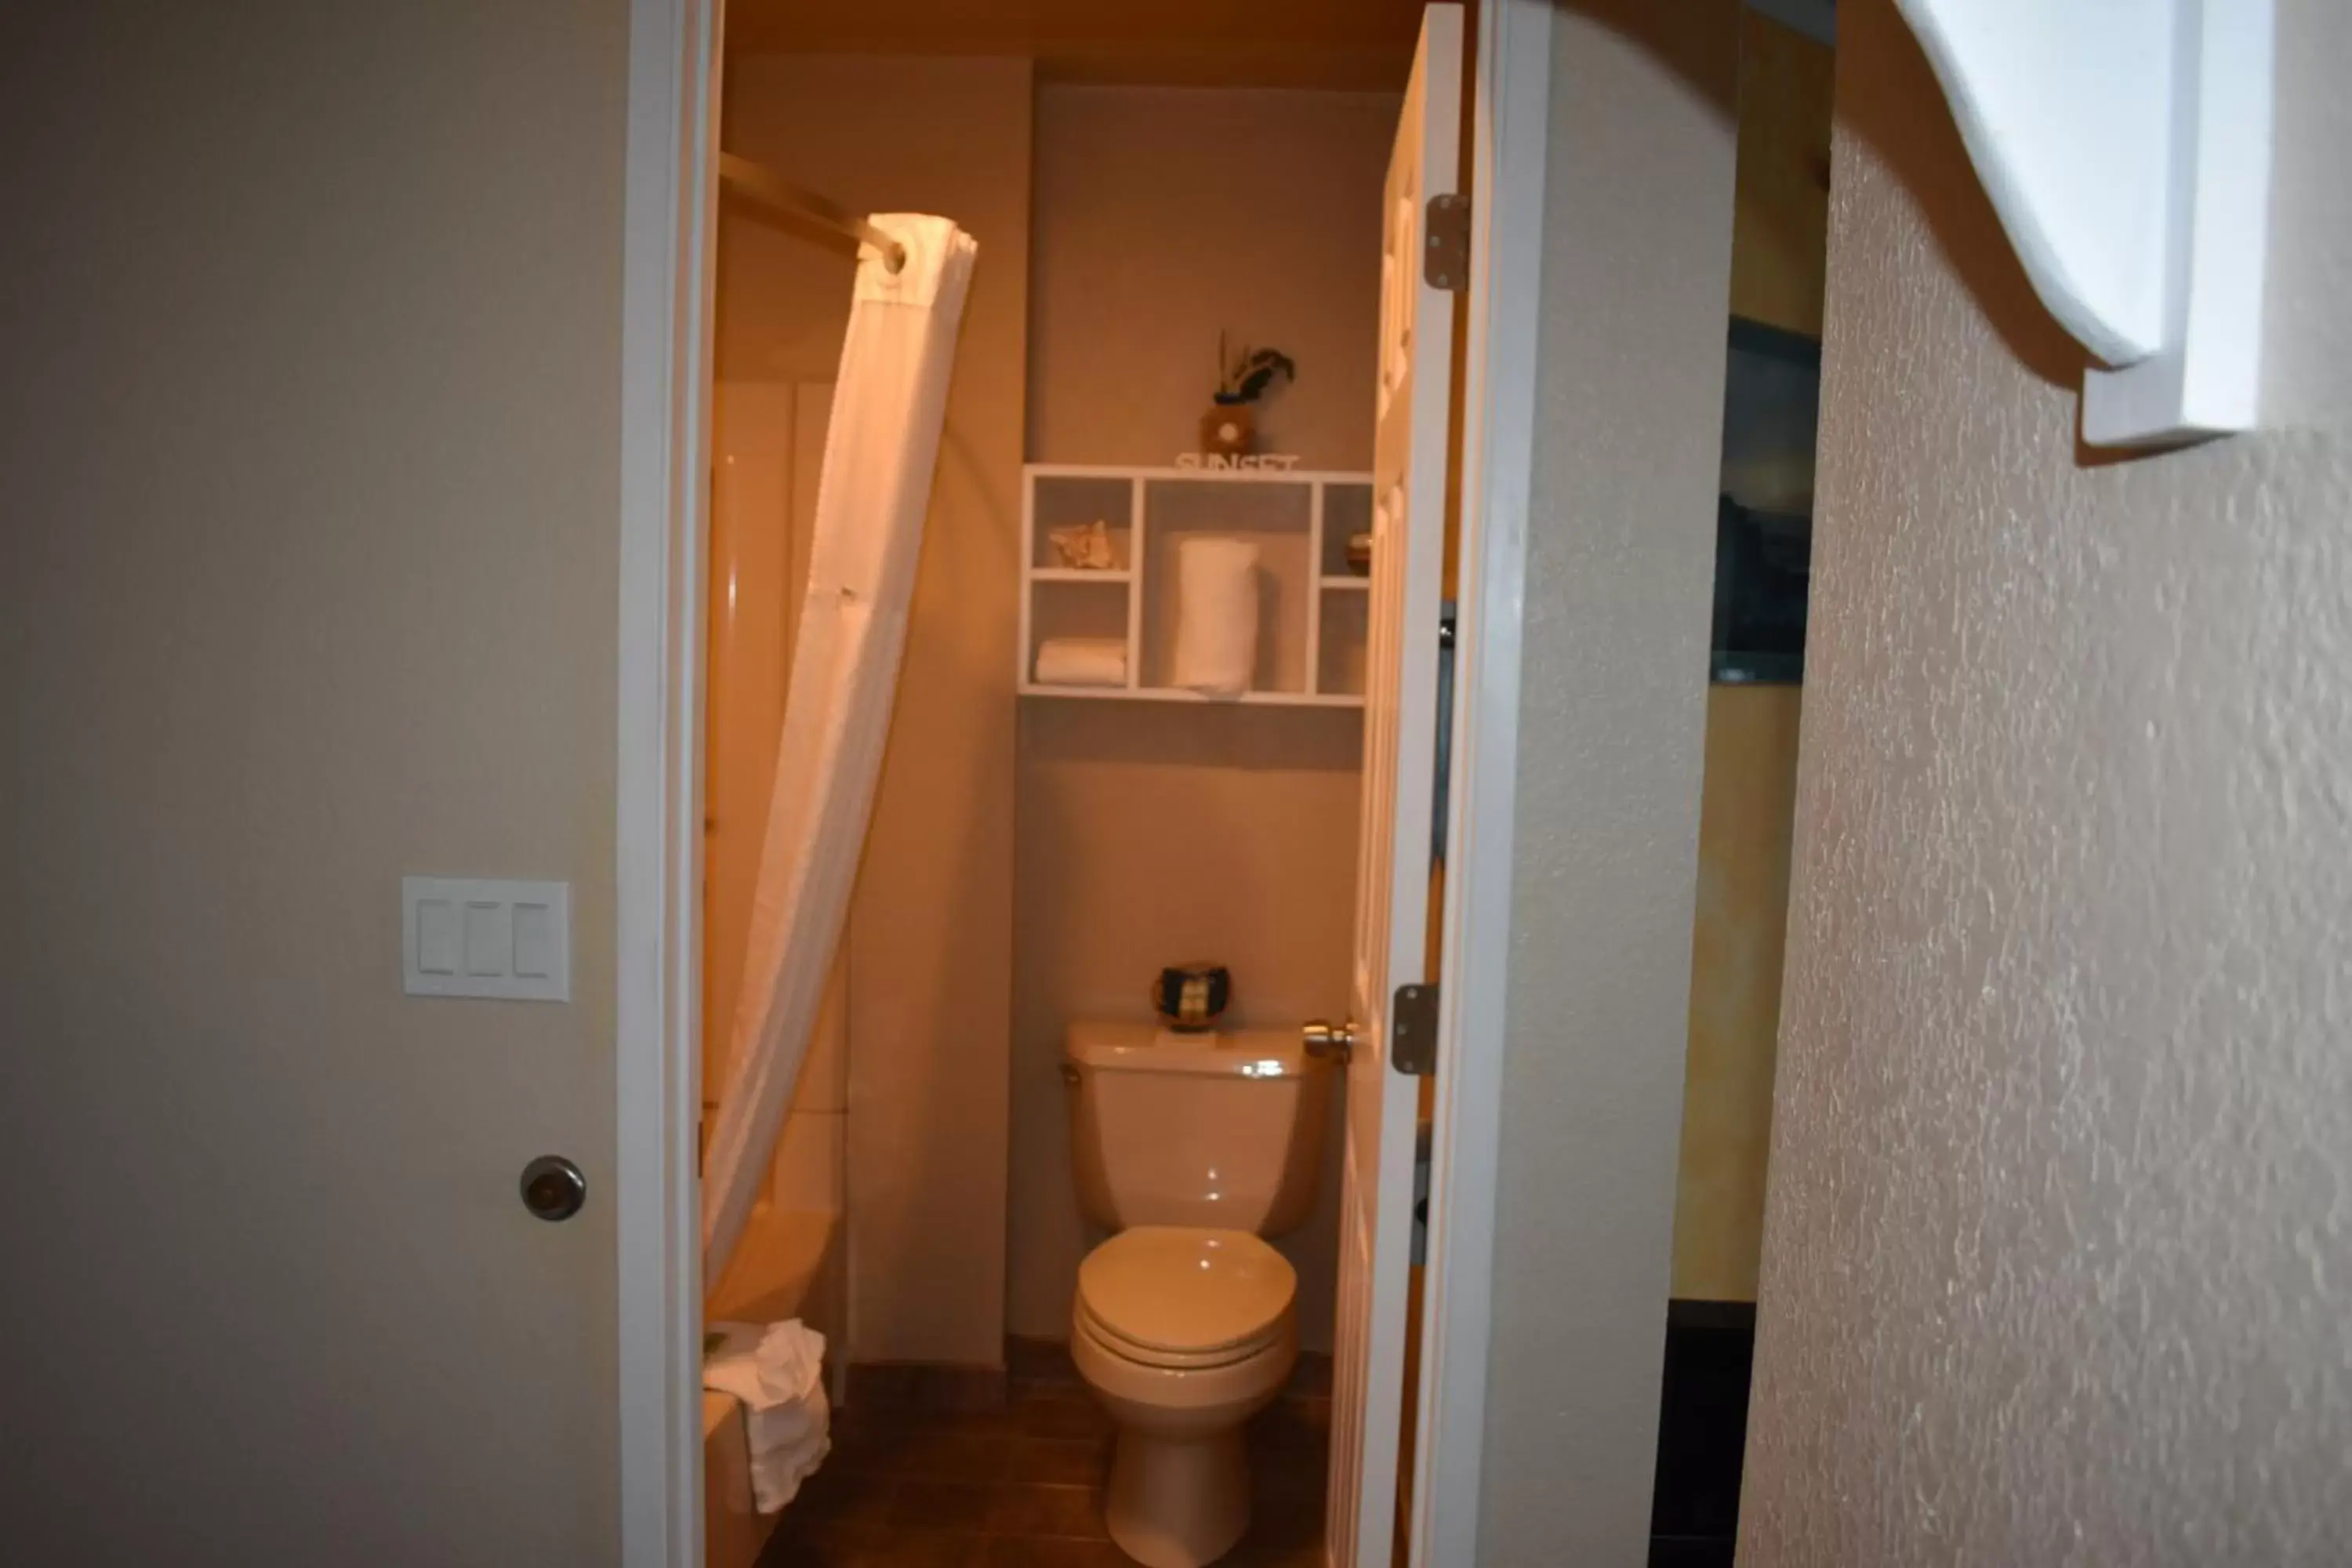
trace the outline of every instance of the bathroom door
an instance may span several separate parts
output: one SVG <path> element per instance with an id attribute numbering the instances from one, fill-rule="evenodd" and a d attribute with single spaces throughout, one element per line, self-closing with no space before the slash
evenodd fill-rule
<path id="1" fill-rule="evenodd" d="M 1431 197 L 1456 191 L 1462 47 L 1461 7 L 1429 5 L 1390 163 L 1384 199 L 1370 638 L 1351 1001 L 1354 1035 L 1347 1100 L 1328 1538 L 1333 1568 L 1388 1568 L 1400 1535 L 1400 1470 L 1419 1081 L 1391 1066 L 1396 988 L 1429 979 L 1427 949 L 1438 717 L 1438 664 L 1450 421 L 1453 297 L 1424 281 L 1424 218 Z"/>

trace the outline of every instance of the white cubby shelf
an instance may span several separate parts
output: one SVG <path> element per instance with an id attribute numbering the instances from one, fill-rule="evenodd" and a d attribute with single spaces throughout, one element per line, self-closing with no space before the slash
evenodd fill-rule
<path id="1" fill-rule="evenodd" d="M 1371 529 L 1372 478 L 1369 473 L 1313 470 L 1272 471 L 1035 464 L 1024 468 L 1018 691 L 1026 697 L 1350 709 L 1363 704 L 1370 596 L 1367 579 L 1349 571 L 1346 559 L 1348 537 Z M 1261 616 L 1258 661 L 1251 689 L 1235 698 L 1214 699 L 1166 684 L 1176 626 L 1174 572 L 1177 546 L 1188 534 L 1248 537 L 1260 546 Z M 1125 638 L 1125 686 L 1045 685 L 1034 679 L 1038 649 L 1046 639 L 1062 637 Z M 1104 521 L 1116 563 L 1107 570 L 1060 565 L 1051 537 L 1054 529 Z"/>

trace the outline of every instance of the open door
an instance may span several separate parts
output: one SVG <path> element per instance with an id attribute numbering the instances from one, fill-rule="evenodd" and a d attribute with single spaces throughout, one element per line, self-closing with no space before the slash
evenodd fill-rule
<path id="1" fill-rule="evenodd" d="M 1460 6 L 1428 6 L 1385 185 L 1365 746 L 1351 992 L 1353 1045 L 1348 1076 L 1328 1542 L 1332 1568 L 1388 1568 L 1399 1531 L 1399 1469 L 1419 1080 L 1393 1066 L 1396 991 L 1428 979 L 1426 948 L 1438 728 L 1438 667 L 1451 389 L 1453 299 L 1426 280 L 1426 226 L 1431 198 L 1456 192 L 1463 27 Z"/>

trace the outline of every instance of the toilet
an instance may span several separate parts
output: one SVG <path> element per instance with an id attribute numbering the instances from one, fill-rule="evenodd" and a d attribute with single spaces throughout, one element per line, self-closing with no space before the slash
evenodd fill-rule
<path id="1" fill-rule="evenodd" d="M 1263 1237 L 1296 1228 L 1314 1208 L 1331 1078 L 1328 1063 L 1307 1053 L 1297 1032 L 1175 1033 L 1140 1023 L 1087 1021 L 1071 1026 L 1065 1043 L 1075 1167 L 1081 1205 L 1090 1220 L 1114 1233 L 1082 1261 L 1073 1310 L 1072 1354 L 1078 1373 L 1112 1418 L 1118 1435 L 1107 1503 L 1108 1533 L 1124 1552 L 1150 1568 L 1202 1568 L 1229 1552 L 1247 1528 L 1251 1505 L 1244 1425 L 1279 1393 L 1297 1361 L 1296 1272 Z"/>

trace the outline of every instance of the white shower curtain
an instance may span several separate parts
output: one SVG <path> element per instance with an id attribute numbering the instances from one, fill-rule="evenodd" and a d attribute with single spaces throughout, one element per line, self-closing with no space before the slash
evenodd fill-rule
<path id="1" fill-rule="evenodd" d="M 904 267 L 895 274 L 871 251 L 861 259 L 826 437 L 809 577 L 798 629 L 730 1057 L 734 1065 L 707 1152 L 703 1215 L 705 1283 L 717 1284 L 767 1174 L 841 937 L 887 739 L 958 332 L 976 246 L 949 220 L 919 215 L 877 215 L 870 220 L 905 247 Z"/>

